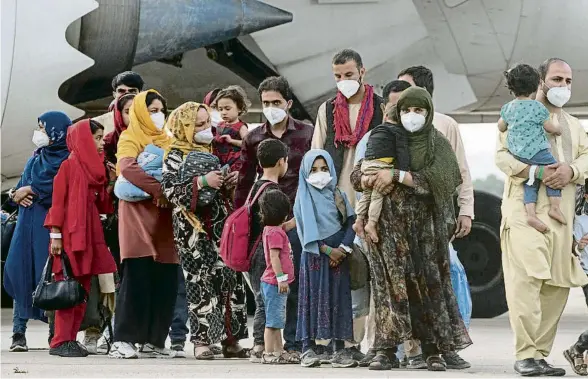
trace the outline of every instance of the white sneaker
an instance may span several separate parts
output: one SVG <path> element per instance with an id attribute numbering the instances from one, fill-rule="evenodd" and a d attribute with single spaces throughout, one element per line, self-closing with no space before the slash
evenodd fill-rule
<path id="1" fill-rule="evenodd" d="M 141 357 L 150 358 L 159 358 L 164 359 L 175 358 L 177 353 L 176 351 L 171 350 L 167 348 L 163 348 L 157 347 L 152 344 L 148 343 L 141 346 L 139 353 Z"/>
<path id="2" fill-rule="evenodd" d="M 104 355 L 108 353 L 108 345 L 104 336 L 103 336 L 101 337 L 100 337 L 97 343 L 97 354 L 101 354 Z"/>
<path id="3" fill-rule="evenodd" d="M 98 340 L 102 334 L 90 331 L 85 331 L 84 336 L 83 344 L 86 349 L 90 355 L 94 355 L 98 354 L 98 348 L 97 350 Z"/>
<path id="4" fill-rule="evenodd" d="M 135 349 L 133 345 L 127 342 L 115 342 L 112 346 L 108 357 L 122 359 L 135 359 L 139 358 L 139 355 Z"/>

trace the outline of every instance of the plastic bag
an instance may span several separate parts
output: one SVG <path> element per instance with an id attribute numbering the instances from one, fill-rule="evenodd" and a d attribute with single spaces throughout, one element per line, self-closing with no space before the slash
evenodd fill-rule
<path id="1" fill-rule="evenodd" d="M 460 313 L 464 322 L 465 326 L 469 329 L 472 311 L 472 303 L 470 289 L 465 270 L 463 266 L 459 260 L 458 255 L 451 244 L 449 245 L 450 257 L 450 269 L 452 285 L 455 293 Z"/>

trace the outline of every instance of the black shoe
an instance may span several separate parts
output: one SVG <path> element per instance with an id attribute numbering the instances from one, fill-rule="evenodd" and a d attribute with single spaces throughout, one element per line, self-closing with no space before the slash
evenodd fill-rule
<path id="1" fill-rule="evenodd" d="M 358 362 L 364 359 L 365 358 L 365 354 L 364 354 L 355 346 L 345 349 L 347 350 L 347 354 L 350 355 L 351 358 Z"/>
<path id="2" fill-rule="evenodd" d="M 536 360 L 537 365 L 543 370 L 541 375 L 550 376 L 563 376 L 567 375 L 565 370 L 561 368 L 557 368 L 549 364 L 544 360 L 546 359 L 542 359 L 540 360 Z"/>
<path id="3" fill-rule="evenodd" d="M 48 344 L 50 345 L 52 340 L 54 336 L 54 334 L 53 333 L 49 333 L 48 340 Z"/>
<path id="4" fill-rule="evenodd" d="M 301 355 L 301 366 L 303 367 L 310 368 L 319 367 L 321 364 L 321 360 L 314 350 L 310 349 Z"/>
<path id="5" fill-rule="evenodd" d="M 14 333 L 12 337 L 12 343 L 9 349 L 10 352 L 27 352 L 28 348 L 26 338 L 24 334 L 20 333 Z"/>
<path id="6" fill-rule="evenodd" d="M 537 363 L 533 358 L 527 358 L 529 359 L 519 360 L 515 362 L 514 367 L 515 372 L 522 376 L 539 376 L 543 374 L 544 370 Z"/>
<path id="7" fill-rule="evenodd" d="M 471 364 L 466 361 L 462 358 L 455 352 L 448 352 L 450 353 L 443 354 L 442 357 L 445 361 L 447 370 L 448 369 L 461 370 L 466 369 L 471 367 Z"/>
<path id="8" fill-rule="evenodd" d="M 50 349 L 48 354 L 63 357 L 86 357 L 88 354 L 80 347 L 76 341 L 67 341 L 56 347 Z"/>
<path id="9" fill-rule="evenodd" d="M 364 357 L 363 359 L 358 362 L 360 368 L 361 367 L 368 367 L 372 361 L 376 356 L 376 350 L 374 349 L 369 349 L 367 353 Z"/>

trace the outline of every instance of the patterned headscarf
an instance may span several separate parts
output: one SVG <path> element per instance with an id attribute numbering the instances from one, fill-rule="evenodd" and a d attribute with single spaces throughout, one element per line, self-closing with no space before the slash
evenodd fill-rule
<path id="1" fill-rule="evenodd" d="M 194 142 L 197 114 L 199 109 L 203 108 L 208 112 L 210 112 L 209 107 L 204 104 L 193 102 L 187 102 L 172 111 L 166 123 L 166 128 L 172 133 L 174 140 L 166 150 L 166 157 L 171 149 L 179 149 L 185 154 L 195 151 L 210 153 L 212 149 L 211 145 L 205 145 Z"/>

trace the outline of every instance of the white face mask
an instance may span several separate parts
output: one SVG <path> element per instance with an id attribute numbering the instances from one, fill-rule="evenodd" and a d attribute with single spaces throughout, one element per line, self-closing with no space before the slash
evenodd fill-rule
<path id="1" fill-rule="evenodd" d="M 223 120 L 221 116 L 219 111 L 215 110 L 212 110 L 210 114 L 212 126 L 217 127 Z"/>
<path id="2" fill-rule="evenodd" d="M 426 120 L 425 116 L 414 112 L 411 112 L 401 115 L 401 122 L 404 128 L 408 131 L 412 133 L 416 132 L 420 130 L 424 127 Z"/>
<path id="3" fill-rule="evenodd" d="M 571 91 L 566 87 L 554 87 L 549 89 L 546 95 L 549 102 L 556 107 L 560 108 L 564 106 L 569 100 L 571 96 Z"/>
<path id="4" fill-rule="evenodd" d="M 198 132 L 194 135 L 194 141 L 199 144 L 206 145 L 212 144 L 211 143 L 214 138 L 211 127 L 206 129 Z"/>
<path id="5" fill-rule="evenodd" d="M 32 138 L 32 142 L 39 148 L 41 148 L 49 145 L 50 141 L 50 140 L 47 134 L 39 130 L 35 130 Z"/>
<path id="6" fill-rule="evenodd" d="M 275 107 L 266 107 L 268 108 L 263 108 L 263 112 L 266 118 L 271 125 L 275 125 L 279 123 L 285 119 L 287 115 L 287 112 L 283 109 Z"/>
<path id="7" fill-rule="evenodd" d="M 327 186 L 332 180 L 332 178 L 328 172 L 316 172 L 318 173 L 314 173 L 310 174 L 308 179 L 306 179 L 309 184 L 320 190 L 321 190 Z"/>
<path id="8" fill-rule="evenodd" d="M 357 93 L 360 87 L 360 83 L 358 81 L 354 80 L 342 80 L 338 82 L 337 83 L 337 87 L 340 92 L 348 99 Z"/>
<path id="9" fill-rule="evenodd" d="M 165 124 L 165 116 L 162 112 L 159 112 L 151 114 L 151 119 L 155 125 L 158 130 L 162 130 Z"/>

